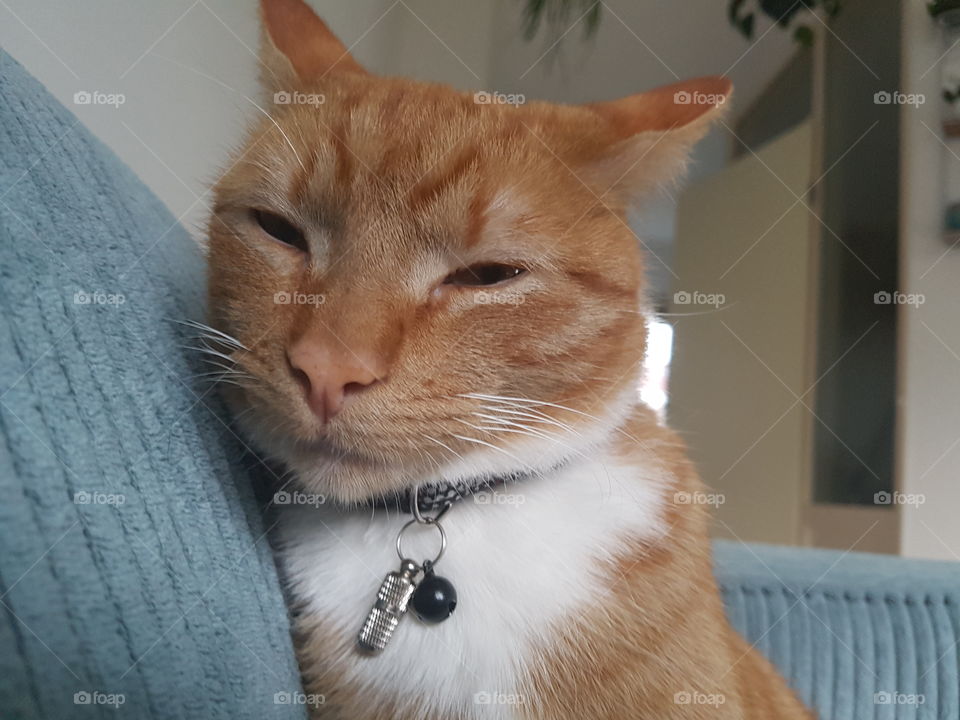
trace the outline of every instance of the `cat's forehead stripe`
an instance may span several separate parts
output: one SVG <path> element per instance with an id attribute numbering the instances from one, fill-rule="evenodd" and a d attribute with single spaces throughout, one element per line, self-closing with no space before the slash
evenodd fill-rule
<path id="1" fill-rule="evenodd" d="M 294 170 L 294 175 L 293 180 L 290 185 L 290 200 L 292 205 L 296 206 L 305 202 L 311 190 L 311 182 L 317 168 L 318 157 L 318 153 L 315 151 L 304 154 L 302 167 L 298 165 Z"/>
<path id="2" fill-rule="evenodd" d="M 350 130 L 342 119 L 332 131 L 331 143 L 335 152 L 335 182 L 342 187 L 350 187 L 353 179 L 355 164 L 355 158 L 349 146 L 348 134 Z"/>
<path id="3" fill-rule="evenodd" d="M 417 211 L 428 205 L 441 194 L 461 181 L 471 172 L 476 170 L 479 159 L 477 146 L 470 144 L 451 154 L 454 161 L 439 168 L 428 171 L 427 176 L 415 184 L 408 195 L 408 201 L 412 210 Z"/>

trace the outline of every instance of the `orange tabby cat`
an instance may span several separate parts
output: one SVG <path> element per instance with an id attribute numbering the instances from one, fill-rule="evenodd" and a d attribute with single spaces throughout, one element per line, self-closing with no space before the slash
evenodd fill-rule
<path id="1" fill-rule="evenodd" d="M 283 463 L 305 502 L 282 507 L 278 553 L 293 604 L 302 672 L 314 716 L 346 719 L 411 718 L 756 718 L 812 718 L 771 666 L 728 626 L 713 576 L 705 510 L 674 498 L 703 489 L 678 439 L 638 402 L 636 390 L 645 341 L 641 252 L 623 216 L 630 201 L 675 176 L 731 92 L 726 78 L 702 78 L 618 100 L 582 106 L 489 103 L 453 88 L 368 74 L 301 0 L 262 0 L 264 82 L 269 103 L 240 155 L 217 185 L 209 248 L 211 323 L 223 333 L 230 406 L 257 448 Z M 390 509 L 388 498 L 410 498 L 414 488 L 459 488 L 467 497 L 447 507 L 442 523 L 450 544 L 435 570 L 456 585 L 456 608 L 447 590 L 444 621 L 431 624 L 402 616 L 382 653 L 364 652 L 357 639 L 384 575 L 399 566 L 393 543 L 409 516 Z M 413 579 L 422 583 L 430 574 L 420 565 Z"/>

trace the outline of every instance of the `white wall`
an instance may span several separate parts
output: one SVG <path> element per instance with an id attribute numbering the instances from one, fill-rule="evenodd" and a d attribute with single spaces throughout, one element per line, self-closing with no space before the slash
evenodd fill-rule
<path id="1" fill-rule="evenodd" d="M 259 30 L 255 0 L 178 0 L 172 3 L 143 0 L 87 0 L 83 2 L 6 0 L 0 4 L 0 45 L 36 76 L 157 193 L 168 206 L 199 238 L 208 213 L 205 193 L 250 119 L 259 113 L 251 101 L 261 102 L 256 80 Z M 486 86 L 493 3 L 449 2 L 442 0 L 407 0 L 403 5 L 386 0 L 311 0 L 313 5 L 363 64 L 378 72 L 410 75 L 466 87 Z M 126 102 L 118 107 L 73 104 L 74 93 L 85 90 L 124 94 Z"/>
<path id="2" fill-rule="evenodd" d="M 954 142 L 948 150 L 940 140 L 940 81 L 938 61 L 947 47 L 922 3 L 904 2 L 902 91 L 906 93 L 924 93 L 928 101 L 918 107 L 904 105 L 901 112 L 901 291 L 924 294 L 926 301 L 921 307 L 900 306 L 900 335 L 898 461 L 899 490 L 924 495 L 926 502 L 918 506 L 901 506 L 901 553 L 910 556 L 960 560 L 960 337 L 960 245 L 945 242 L 942 231 L 943 197 L 951 191 L 954 198 L 960 198 L 960 187 L 944 180 L 960 166 L 960 147 Z"/>
<path id="3" fill-rule="evenodd" d="M 808 441 L 805 431 L 807 410 L 798 400 L 814 381 L 807 351 L 812 293 L 811 215 L 796 200 L 811 183 L 812 138 L 810 125 L 805 123 L 766 144 L 755 157 L 747 153 L 716 174 L 691 184 L 683 193 L 679 208 L 675 271 L 677 292 L 717 296 L 714 305 L 683 302 L 672 305 L 675 342 L 668 420 L 682 435 L 705 483 L 724 499 L 715 512 L 715 535 L 747 541 L 798 544 L 801 539 L 801 517 L 806 504 Z M 771 172 L 783 181 L 771 183 Z"/>

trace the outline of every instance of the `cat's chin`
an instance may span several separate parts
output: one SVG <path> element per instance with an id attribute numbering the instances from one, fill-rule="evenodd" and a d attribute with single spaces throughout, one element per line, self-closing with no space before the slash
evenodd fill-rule
<path id="1" fill-rule="evenodd" d="M 264 430 L 274 427 L 271 421 L 257 415 L 245 412 L 243 405 L 235 405 L 232 409 L 238 418 L 237 426 L 254 451 L 285 467 L 294 476 L 290 487 L 309 493 L 321 494 L 333 502 L 345 505 L 352 505 L 399 490 L 409 485 L 414 463 L 406 458 L 391 458 L 383 453 L 359 450 L 318 433 L 312 437 L 295 437 L 288 433 Z"/>
<path id="2" fill-rule="evenodd" d="M 297 485 L 307 492 L 322 494 L 331 501 L 346 506 L 353 506 L 400 491 L 409 485 L 409 471 L 386 464 L 380 464 L 365 458 L 319 454 L 291 459 L 287 464 L 295 476 Z"/>
<path id="3" fill-rule="evenodd" d="M 385 458 L 375 458 L 321 441 L 300 443 L 279 453 L 283 462 L 293 473 L 297 486 L 305 492 L 324 494 L 331 501 L 347 506 L 354 505 L 401 490 L 409 485 L 411 468 L 408 464 L 401 462 L 394 463 Z"/>

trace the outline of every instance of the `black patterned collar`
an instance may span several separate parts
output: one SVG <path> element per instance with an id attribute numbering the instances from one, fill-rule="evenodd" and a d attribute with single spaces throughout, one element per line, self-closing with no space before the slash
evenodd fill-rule
<path id="1" fill-rule="evenodd" d="M 496 475 L 492 474 L 452 481 L 444 481 L 422 484 L 416 487 L 417 506 L 420 513 L 434 512 L 445 508 L 459 501 L 471 496 L 551 472 L 557 468 L 552 468 L 546 471 L 529 471 L 508 473 Z M 412 513 L 411 501 L 414 494 L 414 487 L 409 487 L 394 494 L 378 497 L 367 501 L 366 505 L 379 508 L 396 509 L 404 513 Z"/>

